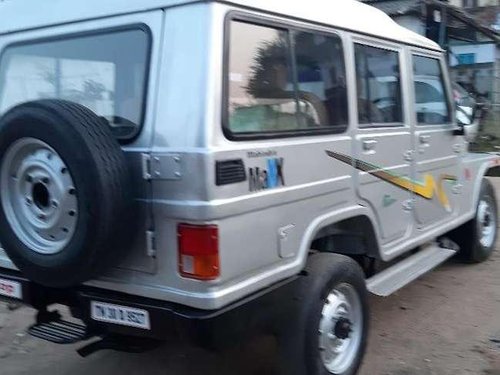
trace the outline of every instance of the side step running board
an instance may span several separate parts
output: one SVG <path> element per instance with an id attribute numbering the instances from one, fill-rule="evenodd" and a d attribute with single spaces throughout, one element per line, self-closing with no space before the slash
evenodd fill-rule
<path id="1" fill-rule="evenodd" d="M 442 263 L 449 258 L 456 254 L 456 250 L 441 247 L 437 244 L 433 243 L 417 253 L 401 261 L 368 279 L 367 282 L 367 289 L 372 293 L 376 295 L 385 297 L 390 295 Z"/>
<path id="2" fill-rule="evenodd" d="M 85 325 L 73 322 L 63 320 L 61 315 L 57 310 L 53 311 L 48 311 L 46 307 L 38 311 L 36 318 L 36 323 L 29 327 L 28 332 L 31 336 L 58 344 L 70 344 L 85 340 L 93 336 L 88 331 Z"/>
<path id="3" fill-rule="evenodd" d="M 38 311 L 35 324 L 28 328 L 28 333 L 37 338 L 57 344 L 71 344 L 91 339 L 96 336 L 100 336 L 98 340 L 90 343 L 76 351 L 84 358 L 98 351 L 107 349 L 132 353 L 141 353 L 155 349 L 160 346 L 163 342 L 153 339 L 115 334 L 103 331 L 99 332 L 94 331 L 90 331 L 84 323 L 80 324 L 63 320 L 61 314 L 57 311 L 47 311 L 46 307 Z"/>
<path id="4" fill-rule="evenodd" d="M 35 324 L 28 329 L 28 333 L 34 337 L 58 344 L 70 344 L 85 340 L 89 337 L 86 330 L 86 327 L 82 325 L 62 320 Z"/>

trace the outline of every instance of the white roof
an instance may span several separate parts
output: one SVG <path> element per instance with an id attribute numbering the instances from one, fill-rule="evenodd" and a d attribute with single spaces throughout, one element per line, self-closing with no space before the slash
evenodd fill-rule
<path id="1" fill-rule="evenodd" d="M 432 49 L 442 50 L 436 43 L 399 25 L 383 12 L 375 8 L 354 0 L 228 0 L 220 2 L 292 17 L 350 30 Z M 198 0 L 4 0 L 0 1 L 0 34 L 82 20 L 169 7 L 184 4 L 202 2 Z"/>

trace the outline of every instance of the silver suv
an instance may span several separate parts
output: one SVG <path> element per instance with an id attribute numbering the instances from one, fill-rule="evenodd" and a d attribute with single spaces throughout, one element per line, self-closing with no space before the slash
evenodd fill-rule
<path id="1" fill-rule="evenodd" d="M 96 337 L 95 341 L 79 351 L 83 356 L 105 348 L 132 351 L 147 350 L 178 331 L 204 346 L 219 347 L 256 332 L 271 332 L 279 338 L 283 374 L 355 374 L 362 360 L 368 329 L 368 292 L 387 296 L 454 255 L 467 262 L 481 262 L 492 254 L 497 233 L 497 211 L 493 188 L 483 176 L 500 165 L 498 155 L 468 153 L 467 148 L 478 125 L 472 108 L 457 122 L 445 55 L 437 44 L 395 24 L 385 14 L 354 0 L 293 2 L 249 0 L 212 1 L 174 0 L 45 2 L 29 0 L 0 2 L 0 244 L 0 296 L 33 305 L 39 312 L 29 333 L 52 342 L 65 343 Z M 65 304 L 79 323 L 66 320 L 54 309 L 53 304 Z M 433 96 L 421 95 L 424 83 Z"/>

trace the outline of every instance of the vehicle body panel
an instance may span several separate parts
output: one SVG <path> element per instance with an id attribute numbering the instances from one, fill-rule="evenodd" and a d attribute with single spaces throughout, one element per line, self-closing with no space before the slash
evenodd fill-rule
<path id="1" fill-rule="evenodd" d="M 433 50 L 432 55 L 441 56 L 436 44 L 397 27 L 385 15 L 349 1 L 340 7 L 342 15 L 332 16 L 332 21 L 312 6 L 306 7 L 311 23 L 297 17 L 304 5 L 288 4 L 288 16 L 276 16 L 278 2 L 212 2 L 152 0 L 141 2 L 120 2 L 112 0 L 94 10 L 86 3 L 86 11 L 68 10 L 68 15 L 44 16 L 45 22 L 35 22 L 36 15 L 31 15 L 18 26 L 8 24 L 0 27 L 0 52 L 11 43 L 33 39 L 137 23 L 147 24 L 153 33 L 146 117 L 140 136 L 124 146 L 137 185 L 136 200 L 142 206 L 136 243 L 124 263 L 85 285 L 186 305 L 201 309 L 218 309 L 271 285 L 300 273 L 305 265 L 311 244 L 321 229 L 340 221 L 355 217 L 367 217 L 373 228 L 377 242 L 370 244 L 379 259 L 388 261 L 463 224 L 473 217 L 482 176 L 497 157 L 490 155 L 469 155 L 462 137 L 452 135 L 455 123 L 441 128 L 417 129 L 412 118 L 412 74 L 408 66 L 410 47 L 387 40 L 399 40 Z M 227 20 L 236 11 L 266 22 L 272 21 L 308 30 L 339 34 L 343 40 L 346 59 L 349 103 L 356 103 L 352 40 L 358 40 L 384 47 L 397 45 L 401 59 L 405 116 L 402 126 L 384 128 L 358 129 L 356 105 L 349 105 L 349 127 L 345 133 L 242 141 L 228 140 L 223 131 Z M 221 276 L 213 281 L 206 282 L 180 277 L 178 270 L 177 227 L 179 223 L 214 224 L 219 228 Z M 452 199 L 453 214 L 449 214 L 433 199 L 430 203 L 415 195 L 414 187 L 402 188 L 355 168 L 356 157 L 414 182 L 427 173 L 455 174 L 463 188 L 456 194 L 447 188 L 446 195 Z M 253 189 L 250 180 L 250 170 L 269 168 L 269 159 L 279 159 L 283 164 L 283 180 L 273 189 Z M 228 185 L 216 186 L 215 161 L 241 159 L 245 165 L 246 181 Z M 177 163 L 174 175 L 145 176 L 144 156 L 154 163 Z M 345 17 L 351 6 L 361 12 L 355 25 L 349 25 L 353 18 Z M 432 142 L 418 157 L 421 135 L 431 137 Z M 332 159 L 326 151 L 349 155 L 351 163 Z M 0 268 L 16 268 L 0 250 Z M 148 254 L 146 231 L 154 236 L 154 252 Z M 375 140 L 376 150 L 365 149 L 364 143 Z M 412 201 L 416 202 L 417 211 L 414 219 L 412 212 Z M 29 28 L 30 22 L 38 28 L 28 31 L 13 31 Z M 11 12 L 17 9 L 13 2 L 5 8 Z M 392 203 L 383 208 L 386 195 Z M 372 15 L 381 21 L 366 22 Z M 378 22 L 387 27 L 371 27 Z M 93 20 L 72 23 L 84 19 Z"/>

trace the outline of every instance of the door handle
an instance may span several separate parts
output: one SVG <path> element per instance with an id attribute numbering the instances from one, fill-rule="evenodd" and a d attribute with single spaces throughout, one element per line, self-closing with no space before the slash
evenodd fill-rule
<path id="1" fill-rule="evenodd" d="M 404 154 L 404 160 L 409 162 L 413 160 L 413 156 L 414 154 L 413 150 L 407 150 Z"/>
<path id="2" fill-rule="evenodd" d="M 364 140 L 362 143 L 364 152 L 365 151 L 372 151 L 375 149 L 378 142 L 379 141 L 373 140 Z"/>
<path id="3" fill-rule="evenodd" d="M 429 144 L 429 142 L 431 138 L 431 136 L 429 135 L 421 135 L 420 134 L 419 139 L 420 144 L 425 144 L 425 145 Z"/>

